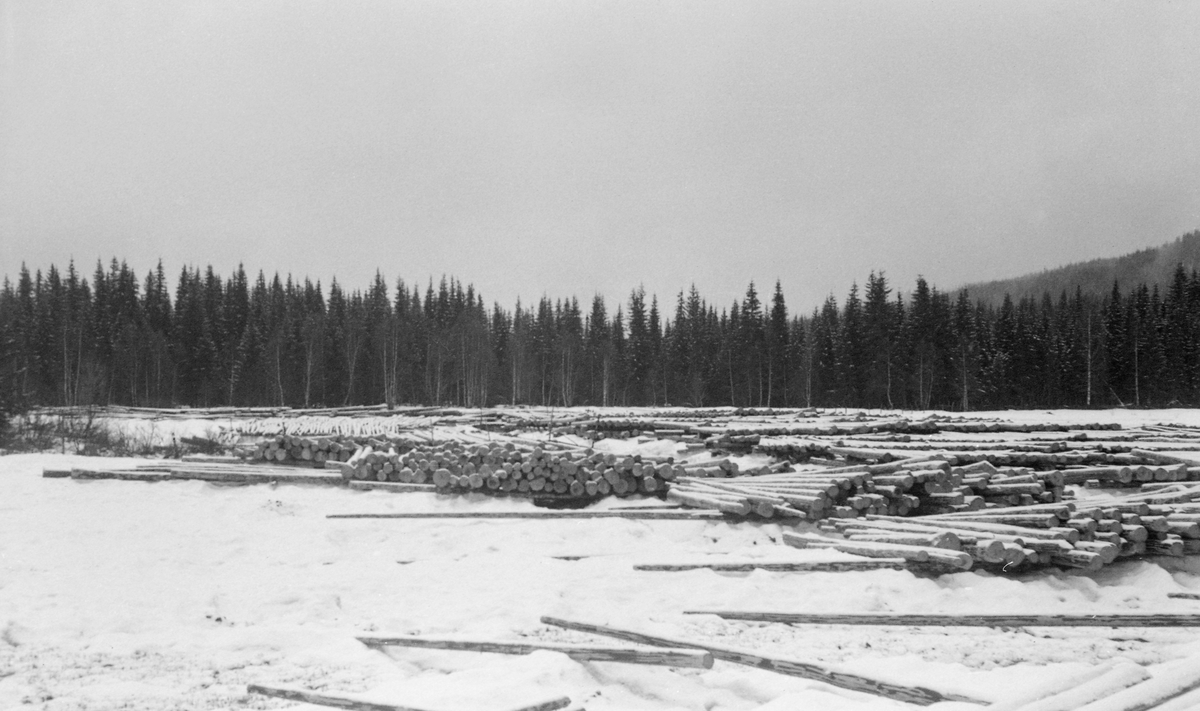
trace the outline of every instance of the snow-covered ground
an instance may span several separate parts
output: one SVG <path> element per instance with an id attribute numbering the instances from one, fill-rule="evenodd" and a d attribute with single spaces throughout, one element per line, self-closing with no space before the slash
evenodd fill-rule
<path id="1" fill-rule="evenodd" d="M 895 709 L 905 704 L 719 661 L 709 670 L 576 662 L 555 652 L 516 656 L 408 649 L 373 651 L 354 641 L 357 633 L 417 633 L 517 640 L 612 641 L 543 626 L 541 615 L 605 622 L 746 647 L 913 685 L 995 701 L 1104 660 L 1121 658 L 1152 665 L 1200 653 L 1200 634 L 1192 629 L 1032 629 L 813 627 L 731 622 L 680 613 L 690 609 L 1019 613 L 1200 612 L 1200 602 L 1166 598 L 1169 591 L 1200 591 L 1200 561 L 1121 561 L 1093 575 L 1048 571 L 1013 580 L 977 571 L 923 578 L 906 571 L 720 574 L 706 569 L 679 573 L 635 572 L 634 563 L 691 561 L 710 556 L 801 560 L 837 555 L 781 547 L 779 524 L 599 519 L 595 521 L 326 519 L 325 514 L 355 512 L 505 510 L 531 508 L 523 501 L 350 490 L 293 485 L 229 487 L 189 481 L 155 483 L 42 479 L 42 467 L 70 467 L 83 459 L 59 454 L 0 457 L 0 709 L 221 709 L 310 707 L 245 694 L 246 683 L 294 685 L 427 709 L 496 711 L 561 694 L 592 710 Z M 1193 411 L 1118 413 L 1124 423 L 1200 421 Z M 995 413 L 1028 420 L 1109 421 L 1103 413 Z M 945 703 L 933 708 L 966 709 L 974 705 Z M 87 460 L 113 466 L 129 461 Z"/>

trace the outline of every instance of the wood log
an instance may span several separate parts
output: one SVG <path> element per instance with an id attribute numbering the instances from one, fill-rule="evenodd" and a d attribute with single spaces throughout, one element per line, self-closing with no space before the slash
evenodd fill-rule
<path id="1" fill-rule="evenodd" d="M 649 510 L 631 510 L 550 510 L 494 512 L 414 512 L 394 513 L 330 514 L 325 518 L 338 519 L 586 519 L 617 518 L 637 520 L 720 520 L 724 518 L 720 512 L 713 511 Z"/>
<path id="2" fill-rule="evenodd" d="M 1159 704 L 1153 706 L 1154 711 L 1196 711 L 1200 706 L 1200 690 L 1194 689 Z"/>
<path id="3" fill-rule="evenodd" d="M 241 457 L 233 456 L 201 455 L 186 455 L 181 457 L 181 461 L 187 463 L 209 463 L 232 464 L 241 464 L 245 462 Z"/>
<path id="4" fill-rule="evenodd" d="M 1098 541 L 1089 542 L 1081 541 L 1073 545 L 1076 550 L 1094 553 L 1100 556 L 1102 563 L 1106 565 L 1112 563 L 1118 556 L 1120 552 L 1120 546 L 1116 544 Z"/>
<path id="5" fill-rule="evenodd" d="M 941 525 L 959 530 L 974 531 L 988 533 L 1014 535 L 1026 540 L 1061 540 L 1071 543 L 1078 542 L 1080 533 L 1074 529 L 1064 528 L 1038 529 L 1021 527 L 1012 525 L 955 518 L 951 519 L 943 519 L 939 517 L 922 517 L 921 522 L 926 525 Z M 893 517 L 868 517 L 868 520 L 895 520 L 904 521 L 912 519 L 897 519 Z"/>
<path id="6" fill-rule="evenodd" d="M 422 711 L 414 707 L 368 701 L 352 696 L 333 695 L 314 692 L 298 688 L 249 684 L 246 693 L 256 694 L 316 705 L 328 706 L 356 711 Z M 514 708 L 510 711 L 551 711 L 568 707 L 572 701 L 567 697 L 557 697 L 543 701 Z"/>
<path id="7" fill-rule="evenodd" d="M 899 532 L 892 533 L 877 530 L 872 532 L 862 531 L 849 531 L 844 534 L 849 540 L 870 542 L 891 543 L 956 550 L 961 550 L 961 541 L 951 532 L 941 532 L 925 534 L 907 534 Z"/>
<path id="8" fill-rule="evenodd" d="M 1167 598 L 1183 599 L 1196 600 L 1200 600 L 1200 593 L 1180 592 L 1171 592 L 1167 594 Z"/>
<path id="9" fill-rule="evenodd" d="M 1183 464 L 1190 467 L 1200 466 L 1200 460 L 1178 456 L 1167 453 L 1134 448 L 1129 453 L 1133 456 L 1159 464 L 1173 465 L 1178 464 Z"/>
<path id="10" fill-rule="evenodd" d="M 396 482 L 365 481 L 353 480 L 347 483 L 350 489 L 368 490 L 377 489 L 398 492 L 437 492 L 437 487 L 432 484 L 423 484 Z"/>
<path id="11" fill-rule="evenodd" d="M 813 534 L 800 534 L 784 530 L 782 537 L 785 544 L 799 548 L 817 547 L 834 549 L 843 552 L 877 558 L 901 558 L 919 563 L 935 563 L 962 570 L 968 570 L 974 562 L 971 556 L 965 553 L 938 548 L 887 543 L 860 542 L 847 540 L 840 541 Z"/>
<path id="12" fill-rule="evenodd" d="M 1192 657 L 1169 665 L 1169 669 L 1161 669 L 1147 680 L 1096 700 L 1082 706 L 1076 707 L 1074 711 L 1146 711 L 1200 687 L 1200 658 Z"/>
<path id="13" fill-rule="evenodd" d="M 275 482 L 341 485 L 345 483 L 344 477 L 324 474 L 292 472 L 287 473 L 265 472 L 220 471 L 181 469 L 173 469 L 170 473 L 172 479 L 212 481 L 239 483 L 268 483 Z"/>
<path id="14" fill-rule="evenodd" d="M 915 533 L 929 533 L 944 532 L 954 534 L 959 540 L 963 550 L 978 560 L 989 562 L 1002 562 L 1005 558 L 1004 550 L 1007 544 L 1015 544 L 1018 549 L 1025 547 L 1025 539 L 1014 535 L 962 530 L 932 524 L 928 525 L 915 521 L 911 524 L 882 521 L 856 519 L 852 521 L 834 522 L 834 527 L 847 531 L 853 530 L 908 531 Z"/>
<path id="15" fill-rule="evenodd" d="M 945 514 L 939 518 L 962 518 L 989 519 L 995 517 L 1003 517 L 1015 514 L 1023 514 L 1052 515 L 1062 519 L 1068 519 L 1076 516 L 1076 504 L 1069 502 L 1054 503 L 1025 506 L 1015 511 L 1007 509 L 989 509 L 977 512 L 966 512 L 955 514 Z"/>
<path id="16" fill-rule="evenodd" d="M 1184 555 L 1184 551 L 1183 540 L 1176 538 L 1157 540 L 1151 539 L 1146 541 L 1146 553 L 1152 555 L 1159 555 L 1176 557 L 1180 557 Z"/>
<path id="17" fill-rule="evenodd" d="M 641 564 L 633 566 L 636 571 L 674 572 L 704 569 L 727 572 L 748 572 L 758 569 L 774 572 L 852 572 L 885 569 L 904 569 L 907 563 L 903 558 L 885 559 L 876 558 L 867 560 L 843 561 L 780 562 L 760 561 L 689 563 Z"/>
<path id="18" fill-rule="evenodd" d="M 70 475 L 71 479 L 84 480 L 99 480 L 110 479 L 136 481 L 164 481 L 172 478 L 169 472 L 139 470 L 135 469 L 99 470 L 76 468 L 72 468 Z"/>
<path id="19" fill-rule="evenodd" d="M 374 647 L 398 646 L 416 648 L 454 650 L 506 654 L 528 654 L 541 650 L 561 652 L 578 661 L 604 661 L 677 667 L 712 668 L 713 656 L 703 649 L 645 648 L 556 643 L 536 641 L 512 642 L 481 640 L 468 640 L 445 637 L 413 636 L 384 636 L 370 635 L 356 638 L 362 643 Z"/>
<path id="20" fill-rule="evenodd" d="M 837 614 L 708 610 L 684 611 L 684 614 L 712 614 L 724 619 L 792 624 L 827 624 L 897 626 L 1029 627 L 1200 627 L 1200 614 L 1108 614 L 1086 615 L 1057 614 L 1031 615 L 982 613 L 978 614 L 923 614 L 855 613 Z"/>
<path id="21" fill-rule="evenodd" d="M 1136 664 L 1126 663 L 1118 665 L 1109 664 L 1096 667 L 1083 675 L 1073 676 L 1063 687 L 1051 694 L 1031 699 L 1016 705 L 1008 703 L 993 704 L 988 711 L 1073 711 L 1093 701 L 1104 698 L 1146 680 L 1150 675 L 1144 668 Z"/>
<path id="22" fill-rule="evenodd" d="M 976 699 L 959 695 L 940 692 L 922 687 L 908 686 L 879 680 L 800 660 L 763 655 L 759 652 L 706 642 L 700 643 L 678 638 L 650 634 L 601 624 L 573 621 L 547 616 L 541 618 L 542 623 L 576 631 L 612 637 L 635 643 L 657 646 L 708 650 L 715 659 L 754 667 L 792 676 L 825 682 L 834 686 L 919 705 L 928 705 L 944 701 L 962 701 L 970 703 L 983 703 Z"/>
<path id="23" fill-rule="evenodd" d="M 690 507 L 706 509 L 713 509 L 717 511 L 740 516 L 747 516 L 751 510 L 748 502 L 697 493 L 674 487 L 668 491 L 666 496 L 667 500 Z"/>

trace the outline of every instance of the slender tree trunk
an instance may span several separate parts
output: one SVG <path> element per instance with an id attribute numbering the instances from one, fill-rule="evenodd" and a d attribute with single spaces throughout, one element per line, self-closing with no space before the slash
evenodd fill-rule
<path id="1" fill-rule="evenodd" d="M 277 340 L 275 347 L 276 384 L 279 396 L 279 404 L 281 407 L 285 405 L 284 396 L 284 392 L 282 383 L 281 362 L 281 347 Z"/>
<path id="2" fill-rule="evenodd" d="M 889 355 L 886 361 L 886 394 L 888 405 L 890 409 L 895 409 L 892 398 L 892 363 L 889 352 Z"/>
<path id="3" fill-rule="evenodd" d="M 602 366 L 602 402 L 605 407 L 609 407 L 610 389 L 610 360 L 607 355 L 603 357 Z"/>
<path id="4" fill-rule="evenodd" d="M 966 346 L 963 344 L 960 349 L 961 357 L 961 380 L 962 392 L 961 405 L 964 412 L 969 410 L 968 391 L 968 380 L 967 375 L 968 367 L 968 355 Z"/>
<path id="5" fill-rule="evenodd" d="M 1087 373 L 1086 396 L 1086 404 L 1089 408 L 1092 403 L 1092 351 L 1091 314 L 1089 310 L 1087 325 Z"/>
<path id="6" fill-rule="evenodd" d="M 773 365 L 774 367 L 774 356 L 768 360 L 767 381 L 767 407 L 771 409 L 773 402 L 773 387 L 775 379 Z"/>
<path id="7" fill-rule="evenodd" d="M 730 405 L 736 407 L 735 389 L 734 384 L 732 366 L 732 353 L 730 353 L 728 360 L 728 370 L 730 389 L 730 394 L 731 400 Z"/>
<path id="8" fill-rule="evenodd" d="M 1140 382 L 1139 359 L 1139 345 L 1136 337 L 1135 336 L 1134 347 L 1134 379 L 1135 401 L 1135 406 L 1140 408 Z"/>

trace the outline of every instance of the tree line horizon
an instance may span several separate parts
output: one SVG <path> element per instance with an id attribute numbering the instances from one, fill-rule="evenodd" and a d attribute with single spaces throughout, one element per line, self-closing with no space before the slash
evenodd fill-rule
<path id="1" fill-rule="evenodd" d="M 183 267 L 172 295 L 161 261 L 142 278 L 115 258 L 86 278 L 70 262 L 66 269 L 21 270 L 14 284 L 6 275 L 0 295 L 0 404 L 21 407 L 41 405 L 236 406 L 330 407 L 382 403 L 480 407 L 497 404 L 623 406 L 839 407 L 961 411 L 1015 408 L 1188 406 L 1200 403 L 1200 275 L 1179 265 L 1164 292 L 1141 283 L 1096 298 L 1077 289 L 991 305 L 932 287 L 921 276 L 908 294 L 890 286 L 883 272 L 871 272 L 861 292 L 855 282 L 840 305 L 833 295 L 809 314 L 789 314 L 779 279 L 765 300 L 751 281 L 744 297 L 718 309 L 693 287 L 676 295 L 668 316 L 640 286 L 613 309 L 599 293 L 584 309 L 576 297 L 488 308 L 473 286 L 448 277 L 421 287 L 387 282 L 379 271 L 366 289 L 345 290 L 334 278 L 327 291 L 312 280 L 248 275 L 242 266 L 224 278 L 211 268 Z"/>

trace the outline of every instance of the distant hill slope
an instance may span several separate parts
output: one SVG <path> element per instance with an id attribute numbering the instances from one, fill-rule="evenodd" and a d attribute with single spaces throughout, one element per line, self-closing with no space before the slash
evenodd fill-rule
<path id="1" fill-rule="evenodd" d="M 1117 257 L 1091 260 L 1010 279 L 964 285 L 972 299 L 999 305 L 1006 292 L 1016 301 L 1028 295 L 1038 299 L 1047 292 L 1056 297 L 1064 290 L 1073 295 L 1078 285 L 1085 294 L 1101 296 L 1110 293 L 1114 280 L 1119 282 L 1124 293 L 1131 286 L 1145 282 L 1152 286 L 1157 283 L 1162 288 L 1170 282 L 1177 264 L 1183 263 L 1185 270 L 1200 269 L 1200 231 L 1194 231 L 1156 248 L 1148 248 Z"/>

